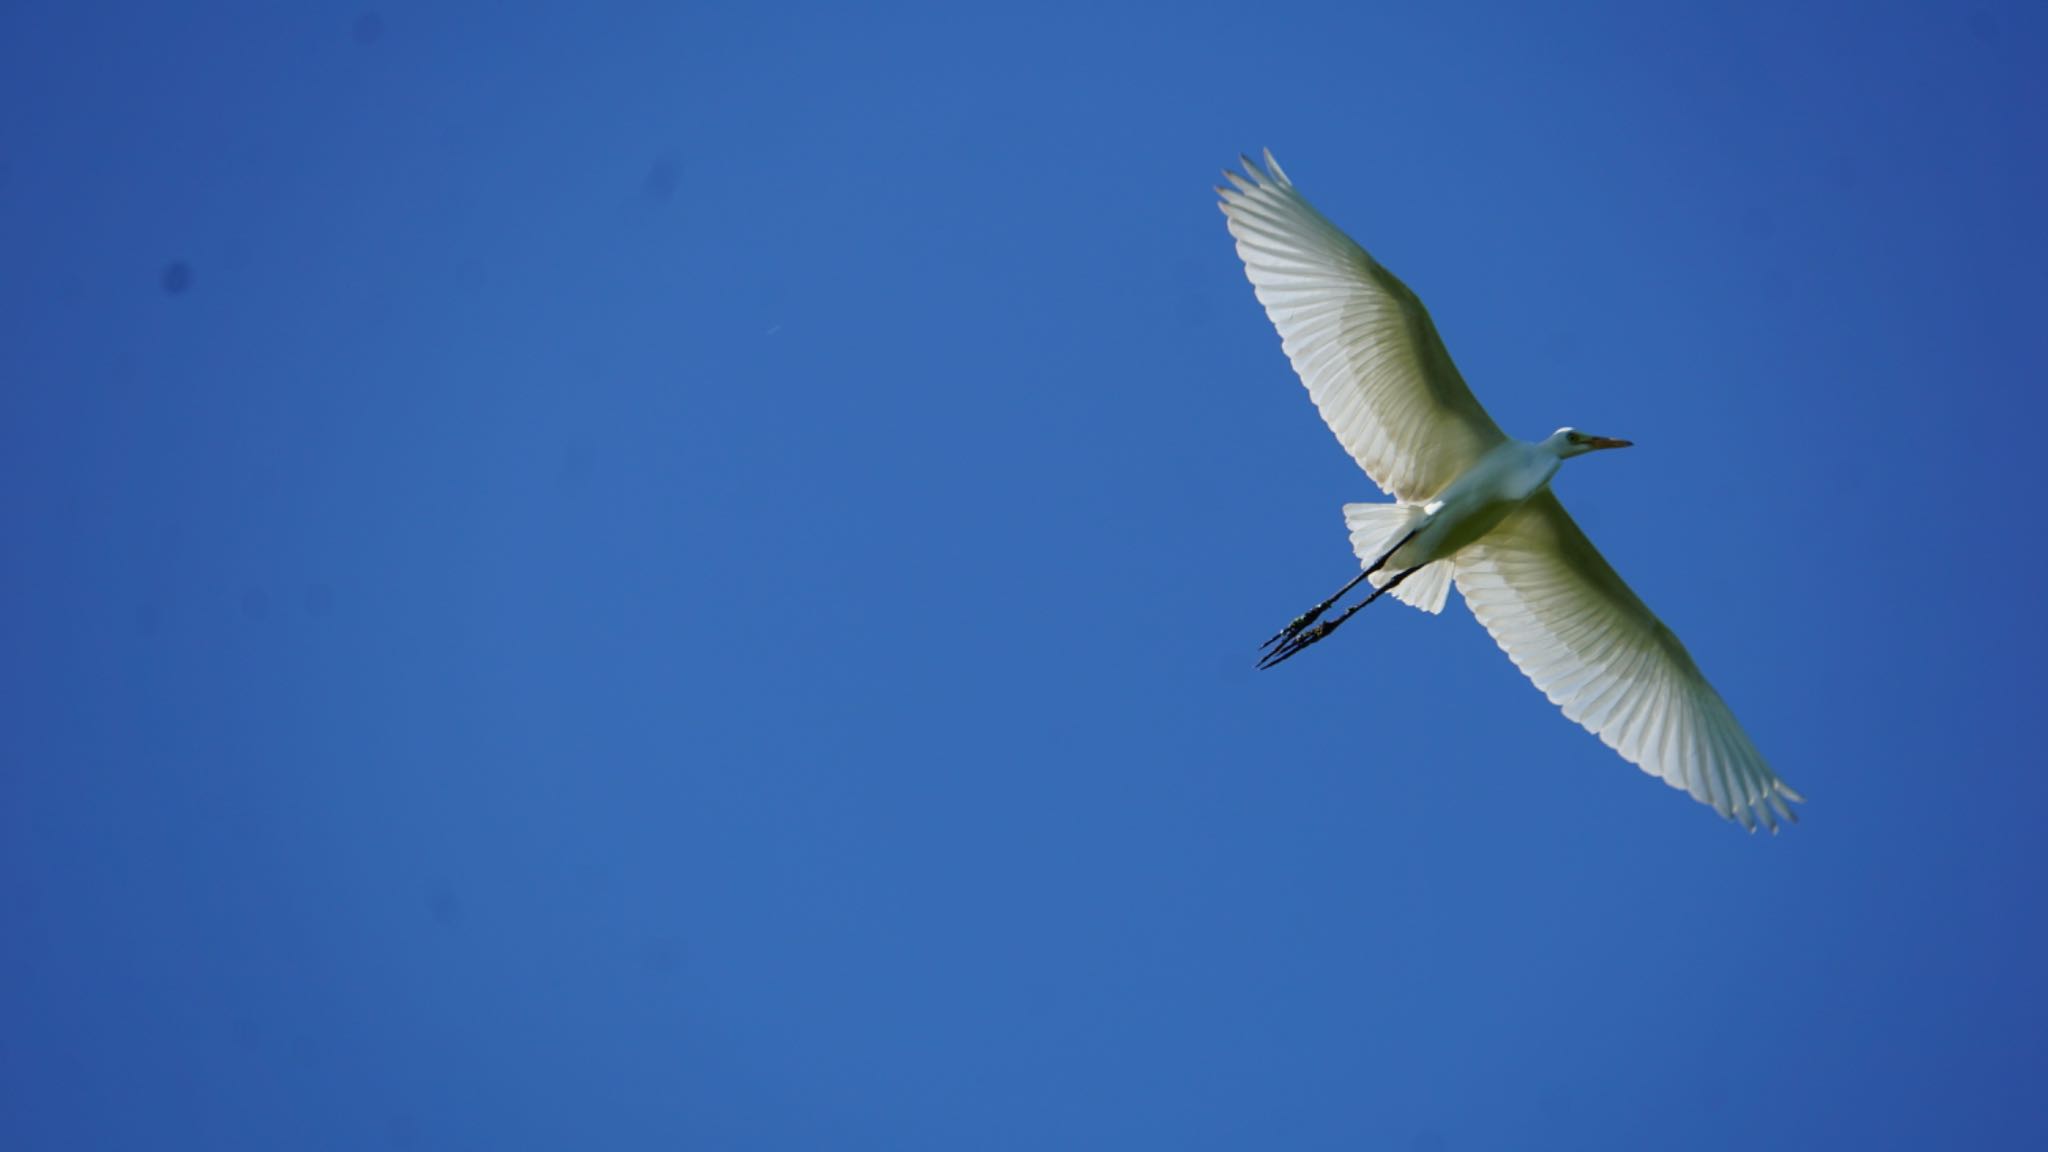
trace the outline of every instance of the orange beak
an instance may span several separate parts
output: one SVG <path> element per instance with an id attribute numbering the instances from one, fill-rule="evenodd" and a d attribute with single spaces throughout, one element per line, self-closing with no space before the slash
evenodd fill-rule
<path id="1" fill-rule="evenodd" d="M 1593 450 L 1623 448 L 1633 446 L 1632 441 L 1598 436 L 1588 436 L 1584 442 Z"/>

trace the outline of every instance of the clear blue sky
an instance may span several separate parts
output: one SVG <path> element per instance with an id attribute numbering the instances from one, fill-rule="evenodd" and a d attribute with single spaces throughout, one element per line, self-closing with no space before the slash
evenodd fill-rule
<path id="1" fill-rule="evenodd" d="M 2048 17 L 2037 5 L 1447 5 L 902 7 L 446 3 L 9 5 L 0 24 L 0 1064 L 0 1147 L 88 1149 L 1896 1149 L 2048 1147 L 2048 852 L 2038 463 L 2048 367 Z M 1317 419 L 1242 275 L 1210 191 L 1223 164 L 1259 147 L 1425 298 L 1472 385 L 1512 434 L 1576 425 L 1640 445 L 1572 467 L 1559 490 L 1613 563 L 1679 632 L 1807 806 L 1791 833 L 1752 837 L 1626 765 L 1544 703 L 1457 603 L 1434 619 L 1388 601 L 1277 673 L 1253 671 L 1256 643 L 1353 570 L 1339 506 L 1377 495 Z"/>

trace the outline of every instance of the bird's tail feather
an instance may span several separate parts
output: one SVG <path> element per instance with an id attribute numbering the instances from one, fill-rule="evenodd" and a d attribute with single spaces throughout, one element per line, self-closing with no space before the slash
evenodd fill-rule
<path id="1" fill-rule="evenodd" d="M 1426 514 L 1421 506 L 1401 503 L 1357 503 L 1345 505 L 1344 510 L 1354 552 L 1363 566 L 1371 565 L 1397 546 Z M 1453 564 L 1445 560 L 1429 564 L 1406 579 L 1390 592 L 1395 598 L 1429 613 L 1439 613 L 1445 604 L 1453 573 Z M 1373 574 L 1369 581 L 1376 587 L 1381 587 L 1400 573 L 1390 565 Z"/>
<path id="2" fill-rule="evenodd" d="M 1424 515 L 1421 506 L 1401 503 L 1355 503 L 1344 505 L 1344 512 L 1354 551 L 1363 566 L 1372 564 L 1398 545 Z"/>
<path id="3" fill-rule="evenodd" d="M 1453 561 L 1446 559 L 1427 564 L 1392 590 L 1390 594 L 1397 599 L 1430 614 L 1440 613 L 1446 603 L 1454 572 Z M 1371 580 L 1376 586 L 1392 576 L 1376 572 Z"/>

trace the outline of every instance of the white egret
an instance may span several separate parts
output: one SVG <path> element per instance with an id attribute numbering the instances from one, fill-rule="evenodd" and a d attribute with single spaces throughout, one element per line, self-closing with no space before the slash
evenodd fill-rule
<path id="1" fill-rule="evenodd" d="M 1630 443 L 1564 428 L 1535 443 L 1508 438 L 1464 383 L 1419 298 L 1301 197 L 1268 150 L 1263 168 L 1249 158 L 1218 192 L 1238 254 L 1291 362 L 1331 430 L 1374 482 L 1397 502 L 1345 506 L 1351 541 L 1363 572 L 1268 641 L 1261 668 L 1274 666 L 1316 643 L 1384 592 L 1432 614 L 1441 611 L 1452 582 L 1500 647 L 1550 701 L 1630 762 L 1750 828 L 1796 818 L 1786 802 L 1803 799 L 1776 776 L 1674 634 L 1635 596 L 1574 522 L 1548 486 L 1564 460 Z M 1374 589 L 1364 599 L 1320 624 L 1323 614 L 1362 580 Z"/>

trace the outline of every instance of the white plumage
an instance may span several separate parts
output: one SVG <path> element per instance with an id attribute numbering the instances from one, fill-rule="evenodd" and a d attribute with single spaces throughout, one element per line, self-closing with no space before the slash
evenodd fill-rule
<path id="1" fill-rule="evenodd" d="M 1537 443 L 1508 438 L 1465 385 L 1418 297 L 1301 197 L 1268 151 L 1263 168 L 1250 160 L 1217 191 L 1240 257 L 1287 354 L 1327 424 L 1368 475 L 1397 503 L 1346 505 L 1353 545 L 1375 592 L 1331 621 L 1314 623 L 1357 580 L 1275 636 L 1264 667 L 1280 662 L 1323 637 L 1383 591 L 1433 614 L 1441 610 L 1453 579 L 1470 608 L 1509 657 L 1555 705 L 1629 761 L 1750 828 L 1795 818 L 1786 802 L 1802 799 L 1776 776 L 1674 634 L 1635 596 L 1565 511 L 1548 485 L 1563 460 L 1628 443 L 1564 429 Z"/>

